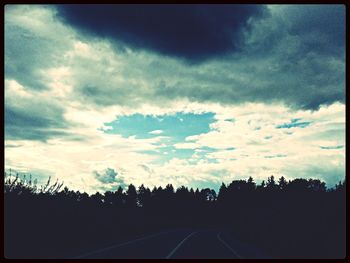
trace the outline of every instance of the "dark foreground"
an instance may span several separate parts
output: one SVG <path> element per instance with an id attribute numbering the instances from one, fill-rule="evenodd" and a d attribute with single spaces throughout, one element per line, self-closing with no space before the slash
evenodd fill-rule
<path id="1" fill-rule="evenodd" d="M 323 182 L 315 180 L 296 179 L 290 183 L 280 179 L 277 185 L 271 176 L 266 184 L 256 185 L 251 178 L 247 181 L 234 181 L 228 186 L 222 185 L 218 195 L 211 189 L 194 190 L 183 187 L 175 190 L 170 184 L 165 188 L 155 188 L 151 191 L 143 186 L 136 190 L 131 184 L 126 191 L 121 190 L 91 195 L 67 190 L 59 191 L 53 187 L 39 190 L 22 183 L 5 182 L 4 208 L 4 253 L 6 258 L 166 258 L 281 258 L 337 259 L 346 257 L 346 202 L 345 183 L 337 185 L 334 189 L 327 190 Z"/>
<path id="2" fill-rule="evenodd" d="M 256 248 L 251 247 L 247 244 L 241 243 L 236 240 L 228 233 L 224 231 L 216 229 L 178 229 L 154 234 L 137 238 L 126 242 L 116 244 L 101 248 L 79 255 L 71 257 L 77 259 L 153 259 L 235 259 L 272 258 Z"/>

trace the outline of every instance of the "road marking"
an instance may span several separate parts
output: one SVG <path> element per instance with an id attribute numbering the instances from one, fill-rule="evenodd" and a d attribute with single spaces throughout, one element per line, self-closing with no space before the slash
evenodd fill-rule
<path id="1" fill-rule="evenodd" d="M 174 231 L 176 230 L 172 230 L 172 231 L 163 232 L 155 234 L 140 238 L 123 243 L 115 245 L 114 245 L 104 248 L 96 250 L 95 250 L 91 252 L 86 253 L 79 256 L 74 257 L 71 259 L 77 259 L 81 258 L 94 254 L 102 252 L 119 247 L 130 244 L 143 240 L 147 239 L 164 234 L 166 234 Z"/>
<path id="2" fill-rule="evenodd" d="M 170 252 L 166 258 L 166 259 L 170 259 L 173 255 L 180 247 L 183 243 L 193 235 L 197 233 L 198 232 L 192 232 L 192 233 L 185 237 L 174 249 Z"/>
<path id="3" fill-rule="evenodd" d="M 240 259 L 242 259 L 242 257 L 233 249 L 220 237 L 220 233 L 218 233 L 217 236 L 218 239 L 231 251 L 234 255 Z"/>

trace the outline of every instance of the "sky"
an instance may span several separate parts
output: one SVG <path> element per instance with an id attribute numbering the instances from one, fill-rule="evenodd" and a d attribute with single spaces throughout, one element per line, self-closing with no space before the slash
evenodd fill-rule
<path id="1" fill-rule="evenodd" d="M 112 191 L 128 185 L 164 186 L 169 183 L 177 187 L 181 186 L 218 189 L 222 182 L 227 183 L 252 176 L 257 183 L 272 175 L 290 180 L 294 178 L 313 178 L 325 181 L 328 186 L 333 186 L 345 177 L 345 5 L 5 5 L 5 76 L 4 83 L 5 105 L 5 168 L 31 174 L 42 183 L 50 176 L 71 189 L 90 193 Z"/>

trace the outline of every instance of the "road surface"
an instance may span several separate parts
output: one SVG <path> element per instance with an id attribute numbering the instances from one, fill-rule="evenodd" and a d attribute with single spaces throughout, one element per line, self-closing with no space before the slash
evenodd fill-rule
<path id="1" fill-rule="evenodd" d="M 260 251 L 236 240 L 228 233 L 224 231 L 215 229 L 207 230 L 180 229 L 148 235 L 140 238 L 98 249 L 73 257 L 77 259 L 81 258 L 98 259 L 233 259 L 256 258 L 271 258 L 264 254 Z"/>

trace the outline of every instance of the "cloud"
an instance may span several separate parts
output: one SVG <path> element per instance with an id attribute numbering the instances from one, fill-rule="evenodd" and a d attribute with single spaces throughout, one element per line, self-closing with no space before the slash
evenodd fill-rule
<path id="1" fill-rule="evenodd" d="M 45 141 L 50 138 L 55 137 L 60 137 L 64 136 L 68 138 L 74 139 L 75 136 L 67 131 L 68 126 L 73 126 L 75 125 L 64 118 L 64 108 L 54 99 L 49 98 L 41 94 L 29 93 L 15 81 L 9 81 L 5 80 L 5 95 L 6 99 L 5 104 L 5 139 L 20 140 L 20 139 L 37 140 Z"/>
<path id="2" fill-rule="evenodd" d="M 164 132 L 161 130 L 152 130 L 154 131 L 150 131 L 149 134 L 157 134 L 155 135 L 160 134 Z"/>
<path id="3" fill-rule="evenodd" d="M 261 5 L 176 5 L 172 4 L 162 5 L 156 5 L 58 5 L 58 12 L 59 17 L 85 34 L 119 41 L 130 47 L 146 49 L 162 54 L 186 59 L 191 62 L 195 62 L 227 53 L 238 49 L 242 36 L 242 30 L 246 28 L 248 20 L 262 16 L 266 8 Z"/>
<path id="4" fill-rule="evenodd" d="M 316 111 L 292 111 L 287 108 L 270 105 L 249 104 L 244 106 L 234 107 L 219 111 L 215 117 L 217 121 L 211 124 L 212 130 L 207 133 L 187 137 L 185 142 L 174 146 L 183 148 L 198 149 L 209 147 L 217 149 L 199 157 L 201 161 L 207 162 L 210 158 L 218 161 L 217 169 L 225 169 L 236 178 L 251 175 L 259 180 L 266 179 L 267 174 L 283 175 L 288 178 L 295 178 L 301 175 L 309 177 L 319 176 L 329 184 L 332 185 L 343 178 L 345 171 L 345 154 L 343 146 L 345 142 L 345 105 L 337 104 L 327 107 L 323 107 Z M 305 118 L 314 124 L 301 129 L 297 126 L 288 128 L 289 133 L 282 129 L 276 128 L 278 123 L 297 123 Z M 327 174 L 333 165 L 337 176 Z M 235 119 L 234 123 L 226 121 L 230 115 Z M 315 167 L 317 162 L 318 169 L 313 170 L 309 167 Z M 256 126 L 262 127 L 257 131 Z M 323 173 L 321 167 L 325 167 Z M 234 147 L 234 150 L 227 150 Z"/>
<path id="5" fill-rule="evenodd" d="M 119 175 L 114 169 L 110 168 L 107 168 L 102 171 L 99 172 L 95 171 L 93 173 L 94 177 L 102 184 L 96 184 L 91 187 L 95 188 L 98 191 L 114 191 L 118 189 L 120 187 L 126 190 L 127 186 L 127 185 L 124 180 L 123 176 Z"/>
<path id="6" fill-rule="evenodd" d="M 97 180 L 101 181 L 103 183 L 111 183 L 115 182 L 117 174 L 118 173 L 113 170 L 115 169 L 107 168 L 106 170 L 101 173 L 94 171 L 94 174 Z"/>
<path id="7" fill-rule="evenodd" d="M 72 42 L 68 39 L 74 35 L 70 29 L 59 23 L 55 22 L 53 9 L 47 6 L 40 6 L 33 7 L 26 5 L 7 5 L 5 8 L 5 36 L 4 40 L 5 46 L 5 75 L 7 79 L 16 79 L 17 82 L 30 89 L 39 90 L 43 90 L 47 89 L 47 80 L 45 74 L 39 69 L 44 69 L 54 67 L 60 64 L 65 59 L 62 55 L 64 51 L 71 48 Z"/>

